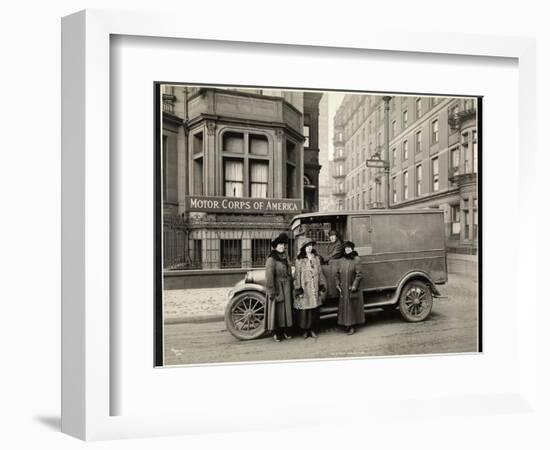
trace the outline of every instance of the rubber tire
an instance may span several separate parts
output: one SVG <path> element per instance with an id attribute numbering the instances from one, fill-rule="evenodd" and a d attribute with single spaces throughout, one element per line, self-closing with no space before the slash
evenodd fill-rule
<path id="1" fill-rule="evenodd" d="M 399 298 L 398 305 L 401 316 L 408 322 L 420 322 L 426 319 L 430 313 L 433 305 L 433 298 L 430 286 L 425 282 L 418 280 L 409 281 L 402 290 Z M 409 292 L 414 289 L 421 289 L 425 294 L 425 301 L 426 305 L 421 314 L 416 315 L 409 312 L 406 306 L 405 301 Z"/>
<path id="2" fill-rule="evenodd" d="M 235 337 L 240 340 L 250 340 L 262 337 L 266 331 L 265 321 L 267 317 L 265 313 L 266 303 L 265 296 L 261 293 L 250 291 L 246 291 L 237 294 L 229 301 L 226 307 L 224 320 L 227 330 Z M 264 320 L 253 333 L 248 333 L 237 328 L 233 320 L 233 309 L 246 298 L 251 298 L 261 302 L 264 306 Z"/>

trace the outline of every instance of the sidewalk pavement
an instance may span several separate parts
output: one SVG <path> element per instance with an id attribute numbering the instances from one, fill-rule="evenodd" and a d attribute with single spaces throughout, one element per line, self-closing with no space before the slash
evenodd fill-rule
<path id="1" fill-rule="evenodd" d="M 165 290 L 163 299 L 164 309 L 164 324 L 179 323 L 190 323 L 220 321 L 224 321 L 224 313 L 227 302 L 227 294 L 231 287 L 226 287 L 222 288 L 183 289 L 173 290 Z"/>
<path id="2" fill-rule="evenodd" d="M 193 323 L 223 321 L 225 309 L 227 302 L 227 294 L 231 287 L 226 287 L 222 288 L 213 288 L 164 290 L 164 324 L 183 323 Z M 477 286 L 477 277 L 460 273 L 449 273 L 449 279 L 448 284 L 438 287 L 441 292 L 444 296 L 450 295 L 450 299 L 455 298 L 461 292 Z"/>

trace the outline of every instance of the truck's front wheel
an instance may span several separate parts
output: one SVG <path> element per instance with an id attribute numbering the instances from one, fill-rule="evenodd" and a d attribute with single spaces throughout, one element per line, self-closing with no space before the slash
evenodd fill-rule
<path id="1" fill-rule="evenodd" d="M 265 331 L 266 307 L 264 295 L 254 292 L 244 292 L 236 295 L 229 301 L 225 311 L 225 321 L 226 327 L 232 335 L 241 340 L 249 340 L 261 337 Z"/>
<path id="2" fill-rule="evenodd" d="M 412 280 L 403 289 L 400 296 L 398 304 L 400 313 L 405 320 L 411 322 L 418 322 L 422 321 L 430 314 L 433 303 L 433 299 L 431 289 L 425 282 L 418 280 Z"/>

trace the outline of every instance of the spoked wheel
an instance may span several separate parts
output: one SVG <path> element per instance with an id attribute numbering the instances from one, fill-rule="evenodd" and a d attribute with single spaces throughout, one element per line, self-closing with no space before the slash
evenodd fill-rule
<path id="1" fill-rule="evenodd" d="M 233 297 L 227 305 L 225 313 L 225 323 L 228 330 L 235 337 L 242 340 L 249 340 L 261 337 L 265 331 L 266 308 L 265 297 L 261 294 L 254 292 L 244 292 Z"/>
<path id="2" fill-rule="evenodd" d="M 400 296 L 399 303 L 399 309 L 402 316 L 406 321 L 413 322 L 418 322 L 422 321 L 430 314 L 433 303 L 433 299 L 430 287 L 424 282 L 417 280 L 413 280 L 405 286 Z"/>

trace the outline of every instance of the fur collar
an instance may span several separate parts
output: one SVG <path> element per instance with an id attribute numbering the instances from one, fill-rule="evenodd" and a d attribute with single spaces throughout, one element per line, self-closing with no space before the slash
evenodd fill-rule
<path id="1" fill-rule="evenodd" d="M 281 253 L 276 251 L 277 250 L 272 250 L 268 257 L 270 257 L 285 264 L 288 264 L 288 261 L 287 257 L 286 252 Z"/>
<path id="2" fill-rule="evenodd" d="M 355 259 L 353 258 L 358 257 L 358 254 L 354 249 L 350 254 L 344 253 L 343 257 L 347 259 Z"/>
<path id="3" fill-rule="evenodd" d="M 307 254 L 306 253 L 305 248 L 301 250 L 297 256 L 297 259 L 302 259 L 307 258 Z M 316 256 L 318 255 L 315 249 L 312 249 L 312 254 Z"/>

